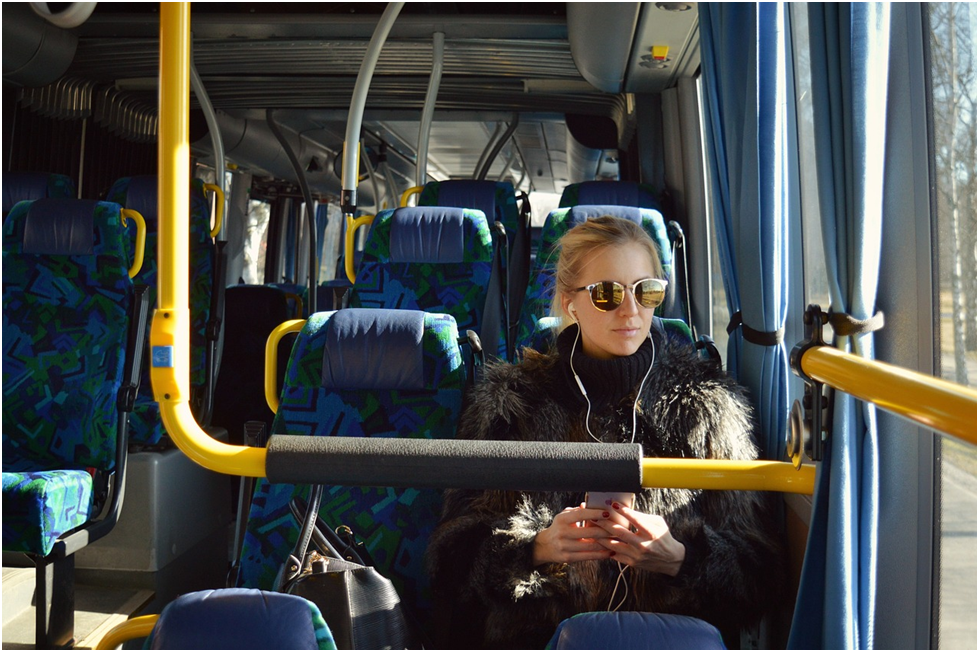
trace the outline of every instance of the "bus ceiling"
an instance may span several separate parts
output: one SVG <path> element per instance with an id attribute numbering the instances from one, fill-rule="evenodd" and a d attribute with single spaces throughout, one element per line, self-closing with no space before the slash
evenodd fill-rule
<path id="1" fill-rule="evenodd" d="M 532 3 L 505 6 L 508 15 L 490 13 L 493 6 L 481 3 L 409 3 L 394 24 L 380 57 L 364 114 L 364 145 L 387 150 L 394 175 L 414 186 L 418 127 L 432 65 L 432 33 L 445 33 L 444 75 L 439 89 L 431 135 L 429 179 L 470 177 L 496 125 L 508 123 L 516 110 L 521 122 L 487 178 L 527 179 L 532 189 L 559 193 L 565 184 L 616 173 L 617 150 L 628 149 L 635 130 L 636 101 L 631 94 L 657 94 L 699 70 L 698 18 L 694 3 Z M 384 4 L 345 3 L 318 5 L 316 14 L 301 4 L 283 11 L 283 4 L 203 4 L 192 6 L 194 61 L 217 115 L 228 159 L 257 173 L 296 182 L 294 172 L 265 124 L 265 110 L 270 109 L 310 175 L 309 184 L 317 193 L 339 193 L 340 181 L 333 172 L 333 161 L 342 150 L 349 103 L 360 61 Z M 56 30 L 64 42 L 59 49 L 39 53 L 33 62 L 13 61 L 10 47 L 5 49 L 5 70 L 23 70 L 17 78 L 6 74 L 4 79 L 26 87 L 60 84 L 65 94 L 93 98 L 92 89 L 111 88 L 99 101 L 119 107 L 102 117 L 123 116 L 135 106 L 156 107 L 159 25 L 157 4 L 101 3 L 82 25 L 65 33 L 31 12 L 4 23 L 6 33 L 22 22 L 38 32 Z M 194 153 L 203 163 L 213 159 L 211 140 L 203 135 L 194 142 Z M 127 57 L 117 57 L 120 39 L 126 40 Z M 192 111 L 196 113 L 199 101 L 192 95 Z M 14 11 L 4 3 L 5 18 Z"/>

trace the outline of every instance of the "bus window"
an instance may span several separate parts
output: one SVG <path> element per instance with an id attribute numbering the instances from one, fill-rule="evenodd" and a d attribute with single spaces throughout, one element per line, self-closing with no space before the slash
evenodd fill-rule
<path id="1" fill-rule="evenodd" d="M 933 127 L 933 143 L 937 212 L 938 293 L 934 299 L 940 337 L 937 366 L 943 378 L 976 388 L 977 309 L 976 224 L 976 141 L 977 110 L 976 71 L 976 3 L 930 3 L 928 11 Z M 940 531 L 936 533 L 938 589 L 933 592 L 936 647 L 943 649 L 976 648 L 976 562 L 977 464 L 975 447 L 947 437 L 940 437 L 936 511 L 940 516 Z"/>
<path id="2" fill-rule="evenodd" d="M 332 197 L 319 203 L 317 209 L 317 225 L 320 251 L 319 260 L 319 283 L 323 283 L 343 275 L 337 273 L 337 263 L 343 247 L 342 236 L 344 232 L 343 227 L 343 215 L 338 202 L 336 198 Z"/>
<path id="3" fill-rule="evenodd" d="M 808 13 L 805 4 L 798 4 L 791 7 L 796 110 L 798 134 L 799 171 L 801 204 L 801 232 L 803 259 L 803 298 L 805 303 L 798 308 L 803 309 L 810 304 L 818 304 L 827 310 L 831 301 L 825 262 L 816 177 L 816 146 L 814 134 L 809 39 Z"/>
<path id="4" fill-rule="evenodd" d="M 270 203 L 258 200 L 249 200 L 244 248 L 245 259 L 242 277 L 246 284 L 263 284 L 265 280 L 264 276 L 268 229 L 270 218 Z"/>

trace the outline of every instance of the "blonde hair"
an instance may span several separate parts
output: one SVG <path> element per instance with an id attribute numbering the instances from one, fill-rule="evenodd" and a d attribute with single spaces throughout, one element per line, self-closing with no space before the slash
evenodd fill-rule
<path id="1" fill-rule="evenodd" d="M 555 289 L 551 307 L 551 315 L 560 319 L 560 331 L 573 323 L 563 309 L 562 296 L 571 293 L 575 290 L 577 280 L 585 264 L 590 260 L 593 253 L 602 248 L 638 244 L 648 252 L 656 278 L 665 278 L 657 246 L 647 232 L 633 221 L 612 216 L 604 216 L 594 219 L 589 219 L 569 230 L 556 244 L 556 249 L 560 252 L 555 271 Z"/>

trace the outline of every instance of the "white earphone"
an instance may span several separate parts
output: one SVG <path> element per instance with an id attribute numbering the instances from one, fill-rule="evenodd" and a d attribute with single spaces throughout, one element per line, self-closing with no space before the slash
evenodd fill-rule
<path id="1" fill-rule="evenodd" d="M 574 304 L 569 304 L 568 309 L 569 314 L 573 322 L 577 323 L 577 317 L 576 310 L 573 305 Z"/>

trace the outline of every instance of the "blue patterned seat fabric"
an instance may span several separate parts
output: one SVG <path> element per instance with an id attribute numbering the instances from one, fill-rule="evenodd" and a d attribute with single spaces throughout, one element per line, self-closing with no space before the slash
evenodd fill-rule
<path id="1" fill-rule="evenodd" d="M 117 204 L 66 199 L 45 199 L 17 204 L 3 224 L 3 550 L 48 555 L 59 536 L 85 523 L 91 517 L 93 485 L 89 469 L 111 472 L 115 463 L 118 418 L 116 400 L 123 378 L 128 311 L 134 288 L 128 273 L 129 263 L 127 237 Z"/>
<path id="2" fill-rule="evenodd" d="M 484 214 L 475 210 L 439 207 L 419 207 L 382 211 L 375 217 L 349 302 L 350 307 L 419 310 L 449 314 L 455 319 L 460 332 L 470 329 L 480 333 L 487 288 L 490 280 L 493 251 L 490 232 Z"/>
<path id="3" fill-rule="evenodd" d="M 657 210 L 622 206 L 577 206 L 555 210 L 549 214 L 542 229 L 539 248 L 522 306 L 516 340 L 517 349 L 524 347 L 539 348 L 540 338 L 538 321 L 549 315 L 554 289 L 554 277 L 559 251 L 556 245 L 560 238 L 569 230 L 587 219 L 608 215 L 629 219 L 643 226 L 658 246 L 661 261 L 668 281 L 671 277 L 672 255 L 662 215 Z"/>
<path id="4" fill-rule="evenodd" d="M 193 179 L 190 193 L 190 273 L 191 285 L 189 291 L 191 356 L 190 379 L 192 386 L 201 387 L 205 379 L 206 326 L 209 317 L 213 274 L 213 242 L 210 236 L 210 208 L 200 179 Z M 157 271 L 158 265 L 156 258 L 158 233 L 157 176 L 135 176 L 120 179 L 114 183 L 107 195 L 108 200 L 139 212 L 146 221 L 147 231 L 143 266 L 134 281 L 150 288 L 149 300 L 151 306 L 156 306 Z M 148 359 L 144 362 L 139 392 L 134 409 L 130 417 L 130 442 L 134 444 L 151 445 L 160 444 L 166 434 L 161 421 L 158 405 L 153 398 L 149 375 L 150 365 Z M 151 348 L 147 345 L 147 356 Z"/>
<path id="5" fill-rule="evenodd" d="M 76 198 L 76 186 L 70 177 L 59 174 L 35 173 L 4 173 L 3 178 L 3 215 L 6 216 L 17 202 L 48 198 Z"/>
<path id="6" fill-rule="evenodd" d="M 465 379 L 455 322 L 449 315 L 400 310 L 351 309 L 317 313 L 307 321 L 293 349 L 272 433 L 317 436 L 428 438 L 454 438 Z M 440 515 L 441 495 L 437 490 L 326 486 L 320 514 L 330 527 L 348 525 L 365 544 L 379 571 L 392 580 L 404 601 L 424 612 L 431 604 L 423 559 L 428 539 Z M 289 503 L 295 495 L 308 500 L 308 488 L 259 480 L 253 496 L 243 548 L 239 585 L 272 590 L 276 573 L 295 545 L 300 527 L 290 514 Z"/>
<path id="7" fill-rule="evenodd" d="M 622 181 L 589 181 L 566 186 L 559 203 L 559 208 L 570 207 L 580 205 L 613 205 L 630 206 L 655 209 L 662 212 L 663 208 L 655 190 L 651 185 L 634 182 Z"/>
<path id="8" fill-rule="evenodd" d="M 502 258 L 502 270 L 522 292 L 529 273 L 530 257 L 530 233 L 521 233 L 521 216 L 517 204 L 515 191 L 511 183 L 480 180 L 448 180 L 430 182 L 425 185 L 418 199 L 418 206 L 444 206 L 474 209 L 484 212 L 490 226 L 497 220 L 504 225 L 509 245 L 509 256 Z M 522 299 L 518 292 L 507 291 L 507 306 L 511 321 L 516 319 Z M 509 359 L 510 355 L 506 348 L 507 330 L 501 325 L 499 358 Z M 525 250 L 518 251 L 521 244 Z"/>

